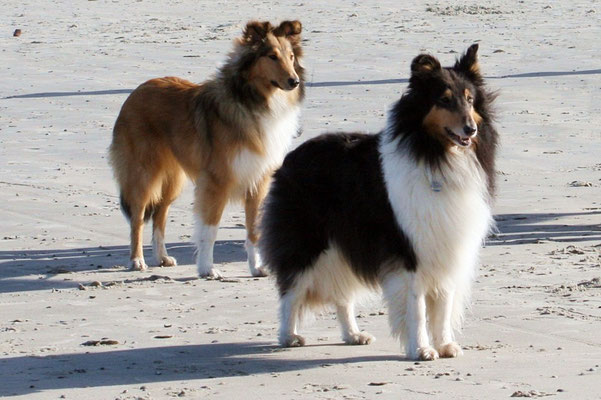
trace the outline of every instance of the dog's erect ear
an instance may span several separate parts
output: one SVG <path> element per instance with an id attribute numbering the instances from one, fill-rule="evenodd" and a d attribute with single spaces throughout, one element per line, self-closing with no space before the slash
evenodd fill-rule
<path id="1" fill-rule="evenodd" d="M 469 47 L 464 55 L 460 59 L 456 61 L 454 68 L 457 71 L 462 73 L 472 80 L 476 83 L 479 83 L 482 79 L 479 66 L 477 54 L 479 46 L 478 44 L 474 44 Z"/>
<path id="2" fill-rule="evenodd" d="M 434 57 L 430 55 L 426 54 L 421 54 L 414 58 L 411 64 L 411 69 L 412 75 L 419 76 L 432 73 L 441 70 L 441 65 L 438 60 Z"/>
<path id="3" fill-rule="evenodd" d="M 266 37 L 267 33 L 273 29 L 269 21 L 263 22 L 256 21 L 252 21 L 247 23 L 247 24 L 243 31 L 243 37 L 245 41 L 252 44 L 261 41 Z"/>
<path id="4" fill-rule="evenodd" d="M 284 36 L 293 43 L 298 43 L 300 40 L 300 35 L 302 31 L 302 26 L 301 21 L 295 20 L 293 21 L 283 21 L 278 27 L 273 30 L 274 36 Z"/>

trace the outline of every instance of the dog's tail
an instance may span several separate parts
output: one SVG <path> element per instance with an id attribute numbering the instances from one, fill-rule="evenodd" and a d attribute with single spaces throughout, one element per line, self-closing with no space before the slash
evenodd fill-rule
<path id="1" fill-rule="evenodd" d="M 129 203 L 125 199 L 125 198 L 122 192 L 120 195 L 120 203 L 121 209 L 123 213 L 128 220 L 131 220 L 131 207 Z M 144 221 L 147 222 L 154 214 L 155 210 L 155 206 L 153 203 L 149 203 L 145 208 L 144 213 Z"/>

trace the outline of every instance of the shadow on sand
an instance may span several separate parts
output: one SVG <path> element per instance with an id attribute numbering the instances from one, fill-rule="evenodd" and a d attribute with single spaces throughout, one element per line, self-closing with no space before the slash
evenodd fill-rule
<path id="1" fill-rule="evenodd" d="M 570 243 L 588 241 L 601 241 L 601 223 L 573 224 L 560 223 L 562 218 L 582 218 L 590 220 L 601 217 L 601 211 L 588 211 L 586 212 L 560 213 L 507 214 L 495 215 L 498 232 L 487 240 L 487 245 L 510 245 L 535 244 L 541 241 L 549 241 Z"/>
<path id="2" fill-rule="evenodd" d="M 393 355 L 338 358 L 299 359 L 289 360 L 279 357 L 278 353 L 285 351 L 295 351 L 281 349 L 271 343 L 253 343 L 243 342 L 159 347 L 104 351 L 94 348 L 88 353 L 54 355 L 42 357 L 34 356 L 23 356 L 0 359 L 0 373 L 3 383 L 0 387 L 0 396 L 25 395 L 50 389 L 96 387 L 122 385 L 140 385 L 145 383 L 220 378 L 303 370 L 327 365 L 338 364 L 395 361 L 402 361 L 402 357 Z"/>
<path id="3" fill-rule="evenodd" d="M 129 257 L 129 246 L 100 246 L 85 248 L 67 249 L 0 251 L 0 293 L 6 293 L 23 291 L 74 288 L 78 287 L 78 282 L 66 280 L 62 281 L 48 279 L 59 274 L 67 274 L 74 272 L 94 271 L 100 274 L 108 274 L 125 270 Z M 214 259 L 217 264 L 247 261 L 247 256 L 243 241 L 237 240 L 217 241 L 214 250 Z M 190 243 L 174 243 L 166 245 L 170 255 L 175 257 L 180 265 L 190 265 L 190 276 L 196 277 L 196 272 L 194 255 L 195 249 L 194 245 Z M 168 272 L 167 268 L 153 268 L 154 262 L 151 246 L 145 246 L 144 252 L 146 260 L 150 267 L 147 273 L 164 274 Z M 37 280 L 30 276 L 39 275 Z"/>
<path id="4" fill-rule="evenodd" d="M 81 96 L 114 95 L 121 94 L 128 94 L 132 92 L 132 89 L 114 89 L 112 90 L 80 91 L 72 92 L 45 92 L 15 95 L 4 97 L 3 99 L 49 98 L 56 97 Z M 501 79 L 524 78 L 537 78 L 548 77 L 594 75 L 601 74 L 601 69 L 594 69 L 590 70 L 560 71 L 545 71 L 505 75 L 499 76 L 487 76 L 486 79 Z M 408 83 L 408 78 L 398 78 L 394 79 L 367 80 L 363 81 L 335 81 L 313 82 L 306 82 L 306 86 L 318 88 L 323 87 L 354 86 L 359 85 L 379 85 Z"/>
<path id="5" fill-rule="evenodd" d="M 0 293 L 7 293 L 23 291 L 76 288 L 79 282 L 68 280 L 48 279 L 60 274 L 90 271 L 100 274 L 107 274 L 124 271 L 128 262 L 129 246 L 100 246 L 85 248 L 49 250 L 0 251 Z M 487 239 L 487 246 L 535 244 L 544 241 L 564 243 L 574 243 L 588 241 L 601 241 L 601 224 L 591 222 L 601 217 L 601 211 L 589 211 L 585 212 L 559 213 L 509 214 L 496 215 L 497 233 Z M 239 240 L 217 241 L 214 251 L 214 259 L 217 264 L 237 262 L 243 262 L 247 260 L 244 241 Z M 170 254 L 177 258 L 180 265 L 194 265 L 194 246 L 190 243 L 172 243 L 167 246 Z M 149 265 L 153 265 L 152 250 L 148 245 L 145 249 L 145 256 Z M 169 270 L 151 267 L 146 273 L 157 274 L 166 274 Z M 590 222 L 585 224 L 561 223 L 562 219 L 577 220 L 582 219 Z M 190 279 L 196 278 L 196 269 L 192 266 L 190 272 Z"/>

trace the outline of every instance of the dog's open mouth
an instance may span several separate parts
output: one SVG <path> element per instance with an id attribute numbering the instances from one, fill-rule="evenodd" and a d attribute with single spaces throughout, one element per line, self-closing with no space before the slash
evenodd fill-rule
<path id="1" fill-rule="evenodd" d="M 454 142 L 458 145 L 462 147 L 468 147 L 471 143 L 471 138 L 467 137 L 461 137 L 452 132 L 450 129 L 445 127 L 445 130 L 447 134 L 451 139 Z"/>

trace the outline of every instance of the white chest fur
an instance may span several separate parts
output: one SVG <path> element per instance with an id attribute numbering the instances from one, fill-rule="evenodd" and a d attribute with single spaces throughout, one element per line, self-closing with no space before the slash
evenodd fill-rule
<path id="1" fill-rule="evenodd" d="M 389 199 L 399 226 L 412 242 L 418 261 L 418 275 L 422 280 L 422 284 L 433 289 L 455 284 L 472 276 L 477 260 L 478 251 L 489 229 L 492 220 L 491 211 L 487 201 L 487 186 L 485 174 L 472 152 L 458 152 L 451 154 L 449 166 L 443 167 L 442 171 L 433 172 L 422 162 L 416 162 L 407 150 L 398 147 L 398 139 L 391 140 L 386 133 L 381 136 L 380 150 L 385 183 Z"/>
<path id="2" fill-rule="evenodd" d="M 272 100 L 270 107 L 270 112 L 261 117 L 259 121 L 259 128 L 262 134 L 262 138 L 263 150 L 262 154 L 257 153 L 248 149 L 243 149 L 234 159 L 232 166 L 239 188 L 245 191 L 253 186 L 270 170 L 276 168 L 282 163 L 283 159 L 290 147 L 293 138 L 297 133 L 299 126 L 300 108 L 297 106 L 292 107 L 283 103 L 285 101 L 277 98 Z"/>

